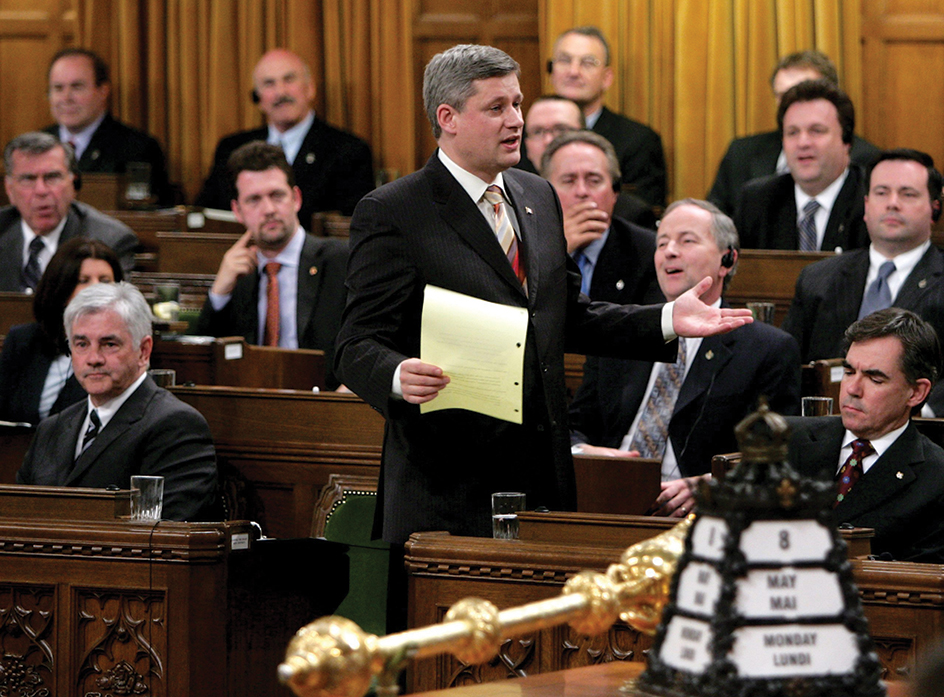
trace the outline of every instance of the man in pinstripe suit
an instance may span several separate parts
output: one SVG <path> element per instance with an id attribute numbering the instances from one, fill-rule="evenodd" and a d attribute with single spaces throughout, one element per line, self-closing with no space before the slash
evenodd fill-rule
<path id="1" fill-rule="evenodd" d="M 444 530 L 463 535 L 490 535 L 490 492 L 515 489 L 527 493 L 529 506 L 566 510 L 574 507 L 575 491 L 565 399 L 563 353 L 572 351 L 674 360 L 677 335 L 703 335 L 727 331 L 748 321 L 743 311 L 709 309 L 693 291 L 671 305 L 646 307 L 591 303 L 579 293 L 579 270 L 566 253 L 560 206 L 549 182 L 511 167 L 518 162 L 523 123 L 517 63 L 504 52 L 490 47 L 462 45 L 436 55 L 426 68 L 423 99 L 439 148 L 423 169 L 370 193 L 357 206 L 352 221 L 347 303 L 337 344 L 337 369 L 341 380 L 387 418 L 377 514 L 384 540 L 402 544 L 414 530 Z M 529 319 L 524 359 L 522 424 L 513 424 L 459 408 L 421 414 L 418 405 L 433 399 L 450 381 L 441 369 L 418 359 L 423 290 L 427 283 L 487 301 L 528 309 Z M 495 223 L 506 215 L 512 222 L 523 284 L 496 236 Z M 483 201 L 489 185 L 498 186 L 500 204 Z M 701 283 L 694 291 L 704 292 L 709 284 Z"/>

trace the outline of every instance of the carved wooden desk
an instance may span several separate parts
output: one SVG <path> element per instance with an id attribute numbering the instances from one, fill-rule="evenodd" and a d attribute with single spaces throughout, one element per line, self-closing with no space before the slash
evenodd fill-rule
<path id="1" fill-rule="evenodd" d="M 581 569 L 605 570 L 630 544 L 662 531 L 654 528 L 634 530 L 631 524 L 606 530 L 605 525 L 587 527 L 587 534 L 571 532 L 552 541 L 535 539 L 527 530 L 528 520 L 521 519 L 522 540 L 512 541 L 450 536 L 444 533 L 416 533 L 407 544 L 406 561 L 409 577 L 410 627 L 440 622 L 453 602 L 471 596 L 487 599 L 502 609 L 558 595 L 565 580 Z M 852 565 L 876 647 L 886 671 L 885 680 L 898 680 L 911 674 L 916 660 L 944 631 L 944 565 L 854 560 Z M 465 665 L 450 655 L 420 661 L 410 677 L 411 690 L 421 691 L 530 675 L 612 661 L 642 661 L 652 639 L 618 623 L 605 635 L 589 638 L 576 634 L 565 625 L 505 643 L 498 658 L 479 666 Z M 602 521 L 605 516 L 584 515 L 586 519 Z"/>
<path id="2" fill-rule="evenodd" d="M 298 540 L 291 543 L 256 541 L 247 522 L 141 524 L 117 519 L 67 520 L 74 512 L 116 507 L 104 490 L 61 489 L 56 492 L 44 487 L 0 487 L 0 510 L 22 513 L 24 504 L 36 509 L 33 517 L 0 516 L 0 694 L 90 697 L 101 695 L 145 695 L 149 697 L 220 697 L 289 694 L 277 686 L 276 667 L 294 630 L 317 615 L 333 612 L 347 588 L 346 569 L 338 546 L 318 540 Z M 8 502 L 5 495 L 16 489 L 34 489 L 56 500 Z M 85 500 L 68 501 L 71 494 Z"/>

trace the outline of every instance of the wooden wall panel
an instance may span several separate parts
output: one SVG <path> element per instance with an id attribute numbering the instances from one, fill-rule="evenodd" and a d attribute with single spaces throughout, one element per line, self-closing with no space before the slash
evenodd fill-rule
<path id="1" fill-rule="evenodd" d="M 883 2 L 865 2 L 862 27 L 863 45 L 863 81 L 864 107 L 861 111 L 863 130 L 871 140 L 881 147 L 913 147 L 933 155 L 939 170 L 944 162 L 944 38 L 944 0 L 888 0 Z"/>
<path id="2" fill-rule="evenodd" d="M 0 148 L 17 134 L 49 124 L 51 120 L 46 94 L 46 70 L 50 59 L 60 47 L 73 38 L 76 26 L 76 19 L 72 4 L 66 0 L 0 0 Z"/>

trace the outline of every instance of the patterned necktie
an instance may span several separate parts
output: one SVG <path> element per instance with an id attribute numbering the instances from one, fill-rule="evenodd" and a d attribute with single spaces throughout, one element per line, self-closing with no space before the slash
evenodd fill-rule
<path id="1" fill-rule="evenodd" d="M 582 278 L 581 283 L 581 292 L 589 297 L 590 284 L 592 279 L 591 275 L 594 267 L 593 263 L 582 251 L 578 251 L 573 257 L 580 269 Z"/>
<path id="2" fill-rule="evenodd" d="M 800 246 L 800 251 L 818 251 L 816 228 L 814 216 L 820 205 L 816 199 L 812 199 L 803 207 L 803 216 L 798 225 Z"/>
<path id="3" fill-rule="evenodd" d="M 24 290 L 35 291 L 42 274 L 39 261 L 39 256 L 45 247 L 43 240 L 37 235 L 30 243 L 29 248 L 29 257 L 22 273 L 22 284 Z"/>
<path id="4" fill-rule="evenodd" d="M 865 292 L 858 316 L 861 319 L 876 311 L 891 307 L 892 301 L 888 280 L 889 276 L 897 269 L 894 262 L 889 260 L 884 262 L 879 268 L 878 275 L 868 287 Z"/>
<path id="5" fill-rule="evenodd" d="M 629 449 L 639 451 L 641 457 L 662 459 L 666 447 L 669 425 L 684 377 L 686 359 L 685 340 L 680 338 L 677 360 L 672 364 L 662 364 L 640 419 Z"/>
<path id="6" fill-rule="evenodd" d="M 519 252 L 518 240 L 510 221 L 504 210 L 504 199 L 501 189 L 496 185 L 489 185 L 484 194 L 484 198 L 493 207 L 495 219 L 495 233 L 507 258 L 520 282 L 524 285 L 525 281 L 525 271 Z"/>
<path id="7" fill-rule="evenodd" d="M 99 433 L 101 426 L 101 422 L 96 409 L 92 409 L 89 415 L 89 426 L 83 437 L 82 447 L 81 452 L 84 453 L 88 448 Z"/>
<path id="8" fill-rule="evenodd" d="M 266 303 L 266 312 L 263 345 L 279 347 L 280 314 L 278 274 L 282 264 L 276 262 L 269 262 L 264 266 L 264 271 L 267 276 Z"/>
<path id="9" fill-rule="evenodd" d="M 862 462 L 864 458 L 874 453 L 874 449 L 868 440 L 856 439 L 852 445 L 852 452 L 841 468 L 837 477 L 839 489 L 834 507 L 844 500 L 848 493 L 863 474 Z"/>

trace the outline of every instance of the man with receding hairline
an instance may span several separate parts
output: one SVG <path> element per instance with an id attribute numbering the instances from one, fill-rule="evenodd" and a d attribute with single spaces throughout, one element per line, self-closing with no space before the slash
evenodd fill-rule
<path id="1" fill-rule="evenodd" d="M 373 163 L 370 149 L 364 141 L 349 133 L 333 127 L 317 117 L 312 107 L 316 88 L 308 65 L 294 52 L 279 48 L 267 51 L 254 68 L 252 98 L 266 118 L 266 127 L 232 134 L 221 139 L 216 149 L 213 168 L 196 200 L 196 205 L 229 210 L 232 197 L 226 168 L 229 157 L 238 147 L 252 141 L 264 141 L 282 148 L 295 173 L 295 178 L 302 195 L 302 207 L 298 214 L 303 226 L 310 227 L 313 213 L 321 211 L 338 211 L 344 215 L 350 215 L 359 199 L 373 188 Z"/>

